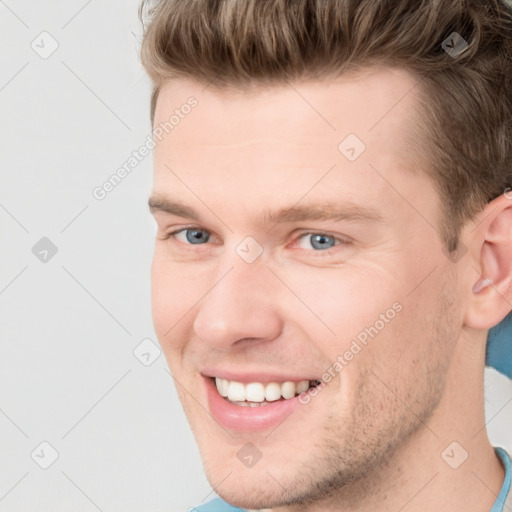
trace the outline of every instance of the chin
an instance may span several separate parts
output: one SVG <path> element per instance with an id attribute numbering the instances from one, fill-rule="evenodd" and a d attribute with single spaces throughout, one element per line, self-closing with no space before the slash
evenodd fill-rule
<path id="1" fill-rule="evenodd" d="M 284 490 L 289 485 L 280 474 L 279 469 L 270 464 L 265 464 L 265 456 L 252 467 L 248 468 L 241 463 L 236 454 L 240 449 L 240 438 L 236 437 L 233 444 L 220 442 L 213 443 L 211 437 L 208 441 L 204 439 L 205 445 L 199 444 L 201 458 L 203 462 L 204 471 L 210 484 L 217 494 L 227 502 L 235 506 L 246 509 L 254 509 L 269 508 L 276 505 L 282 498 Z"/>
<path id="2" fill-rule="evenodd" d="M 233 472 L 228 478 L 224 473 L 224 482 L 220 483 L 215 490 L 220 497 L 229 504 L 243 509 L 254 510 L 265 509 L 287 504 L 287 502 L 283 500 L 285 492 L 283 488 L 266 473 L 266 477 L 249 479 L 245 479 L 241 482 L 237 473 Z M 213 480 L 207 473 L 207 477 L 212 487 L 220 481 L 222 481 L 218 474 L 213 475 Z"/>

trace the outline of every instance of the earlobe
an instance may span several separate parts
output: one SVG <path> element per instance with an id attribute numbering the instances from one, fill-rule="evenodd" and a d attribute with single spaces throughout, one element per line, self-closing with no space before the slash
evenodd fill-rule
<path id="1" fill-rule="evenodd" d="M 476 294 L 480 293 L 483 289 L 491 285 L 492 285 L 492 280 L 488 278 L 484 278 L 482 277 L 477 281 L 473 287 L 472 291 L 475 295 Z"/>

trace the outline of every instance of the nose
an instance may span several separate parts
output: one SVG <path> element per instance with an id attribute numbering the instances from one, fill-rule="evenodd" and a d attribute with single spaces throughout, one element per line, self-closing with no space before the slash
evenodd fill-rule
<path id="1" fill-rule="evenodd" d="M 216 349 L 227 350 L 236 344 L 240 345 L 242 341 L 246 342 L 259 343 L 276 339 L 282 331 L 283 323 L 275 297 L 272 291 L 276 284 L 275 278 L 262 262 L 258 264 L 253 263 L 249 264 L 243 261 L 235 262 L 231 267 L 224 270 L 223 274 L 217 275 L 209 290 L 198 305 L 199 309 L 194 321 L 194 330 L 198 339 Z"/>

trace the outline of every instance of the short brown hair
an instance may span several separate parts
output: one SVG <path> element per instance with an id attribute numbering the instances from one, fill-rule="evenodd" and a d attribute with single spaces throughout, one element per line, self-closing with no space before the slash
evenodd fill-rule
<path id="1" fill-rule="evenodd" d="M 280 84 L 296 80 L 335 77 L 353 69 L 385 65 L 410 71 L 420 82 L 421 96 L 421 154 L 443 202 L 441 236 L 450 251 L 456 250 L 461 227 L 484 205 L 502 193 L 512 182 L 512 16 L 510 8 L 500 0 L 144 0 L 138 12 L 145 29 L 141 52 L 142 63 L 154 84 L 151 106 L 152 124 L 160 83 L 171 78 L 189 78 L 221 88 L 243 89 L 250 86 Z M 459 55 L 445 51 L 454 46 L 453 32 L 469 46 Z"/>

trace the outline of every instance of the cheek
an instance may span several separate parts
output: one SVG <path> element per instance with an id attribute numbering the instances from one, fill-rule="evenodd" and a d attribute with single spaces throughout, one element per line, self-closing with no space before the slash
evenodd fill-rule
<path id="1" fill-rule="evenodd" d="M 155 250 L 151 271 L 151 296 L 152 316 L 154 328 L 162 348 L 166 353 L 181 349 L 182 341 L 186 339 L 185 334 L 190 327 L 190 322 L 192 317 L 191 310 L 204 293 L 201 288 L 200 281 L 192 279 L 178 265 L 163 258 Z"/>
<path id="2" fill-rule="evenodd" d="M 295 305 L 293 316 L 307 332 L 311 340 L 317 340 L 329 358 L 335 360 L 336 356 L 348 349 L 352 341 L 358 339 L 362 344 L 377 336 L 381 337 L 384 332 L 389 329 L 389 325 L 397 321 L 402 309 L 400 298 L 401 294 L 397 286 L 396 279 L 390 278 L 383 273 L 379 276 L 351 268 L 321 269 L 302 270 L 299 275 L 288 274 L 287 278 L 291 288 L 297 297 L 290 296 L 288 300 Z"/>
<path id="3" fill-rule="evenodd" d="M 412 293 L 402 295 L 399 299 L 402 309 L 368 345 L 366 351 L 367 360 L 363 363 L 378 384 L 385 388 L 384 383 L 392 389 L 410 405 L 421 402 L 423 396 L 434 396 L 441 391 L 453 348 L 459 335 L 458 328 L 460 312 L 454 301 L 453 291 L 454 285 L 443 283 L 441 278 L 433 278 L 429 283 L 425 282 L 421 290 L 416 290 Z"/>

